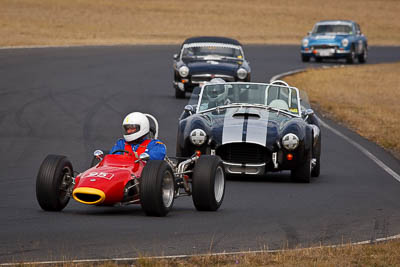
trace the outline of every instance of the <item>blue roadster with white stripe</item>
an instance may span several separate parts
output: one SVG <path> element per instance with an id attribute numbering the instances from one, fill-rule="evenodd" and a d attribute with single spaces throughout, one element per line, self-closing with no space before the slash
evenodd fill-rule
<path id="1" fill-rule="evenodd" d="M 203 154 L 218 155 L 223 161 L 226 173 L 235 174 L 263 175 L 269 172 L 273 172 L 290 169 L 293 179 L 309 183 L 311 176 L 320 176 L 321 133 L 318 121 L 308 103 L 307 96 L 296 88 L 289 86 L 281 81 L 272 83 L 229 82 L 207 83 L 200 89 L 193 92 L 191 100 L 184 110 L 179 121 L 177 141 L 177 157 L 188 157 L 198 150 Z"/>
<path id="2" fill-rule="evenodd" d="M 311 32 L 302 40 L 301 51 L 301 58 L 303 62 L 308 62 L 312 58 L 319 62 L 326 58 L 335 59 L 345 59 L 347 63 L 353 63 L 357 57 L 359 63 L 366 63 L 368 52 L 368 46 L 367 39 L 362 33 L 359 25 L 355 21 L 341 20 L 336 20 L 334 21 L 321 21 L 315 24 Z"/>

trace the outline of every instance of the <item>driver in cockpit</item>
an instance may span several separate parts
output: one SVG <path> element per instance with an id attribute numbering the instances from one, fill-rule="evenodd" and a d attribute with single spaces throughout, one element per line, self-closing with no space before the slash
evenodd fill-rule
<path id="1" fill-rule="evenodd" d="M 132 153 L 136 151 L 138 158 L 142 153 L 146 153 L 150 156 L 150 160 L 164 160 L 166 153 L 166 147 L 164 143 L 159 140 L 149 138 L 150 126 L 149 120 L 143 113 L 139 112 L 134 112 L 127 115 L 124 119 L 122 124 L 123 128 L 123 138 L 119 139 L 110 151 L 110 154 L 118 150 L 125 150 Z M 123 152 L 116 152 L 120 154 Z"/>

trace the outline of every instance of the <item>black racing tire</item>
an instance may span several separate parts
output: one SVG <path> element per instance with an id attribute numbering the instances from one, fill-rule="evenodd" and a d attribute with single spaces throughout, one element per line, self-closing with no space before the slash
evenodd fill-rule
<path id="1" fill-rule="evenodd" d="M 199 158 L 195 163 L 192 180 L 192 196 L 193 202 L 197 210 L 202 211 L 216 211 L 222 204 L 225 192 L 225 181 L 226 183 L 225 173 L 222 161 L 218 156 L 210 155 L 204 155 Z"/>
<path id="2" fill-rule="evenodd" d="M 365 63 L 367 60 L 368 55 L 368 51 L 366 46 L 364 46 L 363 51 L 359 56 L 358 54 L 358 62 L 361 63 Z"/>
<path id="3" fill-rule="evenodd" d="M 310 60 L 310 56 L 304 55 L 302 53 L 301 58 L 302 62 L 309 62 Z"/>
<path id="4" fill-rule="evenodd" d="M 175 196 L 175 178 L 171 168 L 164 160 L 149 160 L 147 163 L 142 172 L 140 180 L 140 202 L 143 209 L 147 216 L 155 216 L 162 217 L 167 215 L 172 208 Z"/>
<path id="5" fill-rule="evenodd" d="M 351 64 L 353 64 L 355 61 L 356 56 L 355 49 L 356 48 L 352 47 L 349 55 L 346 59 L 346 63 Z"/>
<path id="6" fill-rule="evenodd" d="M 307 152 L 306 157 L 306 159 L 304 163 L 296 168 L 291 170 L 291 177 L 295 182 L 310 183 L 311 177 L 311 159 L 312 153 L 311 149 Z"/>
<path id="7" fill-rule="evenodd" d="M 36 184 L 36 194 L 37 200 L 41 208 L 46 211 L 61 211 L 68 204 L 70 197 L 67 192 L 67 191 L 72 184 L 73 170 L 71 162 L 65 156 L 55 155 L 48 155 L 41 164 L 37 177 Z"/>
<path id="8" fill-rule="evenodd" d="M 314 167 L 312 168 L 311 175 L 313 177 L 319 177 L 320 173 L 320 163 L 321 145 L 321 136 L 320 134 L 319 139 L 317 145 L 317 149 L 316 147 L 315 152 L 316 156 L 315 154 L 316 163 Z"/>
<path id="9" fill-rule="evenodd" d="M 317 157 L 316 160 L 316 164 L 313 168 L 311 172 L 311 176 L 314 177 L 319 177 L 320 173 L 320 157 Z"/>
<path id="10" fill-rule="evenodd" d="M 90 164 L 89 168 L 91 168 L 97 165 L 101 160 L 94 156 L 93 156 L 92 160 Z M 109 151 L 105 150 L 102 150 L 104 154 L 102 155 L 106 156 L 105 155 L 109 154 Z"/>
<path id="11" fill-rule="evenodd" d="M 181 91 L 179 88 L 175 88 L 175 96 L 177 99 L 181 99 L 185 98 L 185 91 Z"/>

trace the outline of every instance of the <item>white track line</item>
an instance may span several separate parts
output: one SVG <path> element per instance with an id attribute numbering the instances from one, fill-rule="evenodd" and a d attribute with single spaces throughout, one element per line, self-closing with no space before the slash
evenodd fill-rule
<path id="1" fill-rule="evenodd" d="M 195 257 L 214 256 L 222 256 L 245 255 L 249 254 L 272 253 L 282 253 L 287 251 L 296 250 L 302 250 L 320 248 L 337 248 L 355 245 L 362 245 L 371 244 L 375 243 L 388 241 L 400 238 L 400 235 L 397 235 L 384 238 L 378 238 L 372 241 L 370 240 L 357 242 L 346 244 L 333 245 L 313 247 L 306 248 L 290 249 L 264 250 L 233 252 L 209 253 L 210 254 L 178 255 L 164 256 L 144 257 L 120 258 L 86 259 L 66 261 L 52 261 L 24 262 L 4 263 L 0 264 L 0 266 L 15 266 L 16 264 L 21 265 L 43 265 L 64 264 L 68 263 L 72 264 L 85 263 L 115 262 L 132 262 L 136 261 L 140 259 L 174 259 Z"/>
<path id="2" fill-rule="evenodd" d="M 399 182 L 400 182 L 400 175 L 398 174 L 389 167 L 384 163 L 365 148 L 359 144 L 343 134 L 337 130 L 333 128 L 320 119 L 320 121 L 323 126 L 344 139 L 361 151 L 361 152 L 373 161 L 395 179 Z"/>
<path id="3" fill-rule="evenodd" d="M 373 161 L 380 167 L 395 179 L 399 182 L 400 182 L 400 175 L 394 171 L 388 166 L 379 159 L 365 148 L 353 140 L 327 124 L 319 118 L 320 121 L 323 126 L 344 139 L 361 151 L 361 152 Z M 306 71 L 306 69 L 298 69 L 296 70 L 295 70 L 283 73 L 273 76 L 270 80 L 270 82 L 280 79 L 285 76 L 287 76 Z M 323 66 L 323 68 L 327 68 L 329 67 Z"/>

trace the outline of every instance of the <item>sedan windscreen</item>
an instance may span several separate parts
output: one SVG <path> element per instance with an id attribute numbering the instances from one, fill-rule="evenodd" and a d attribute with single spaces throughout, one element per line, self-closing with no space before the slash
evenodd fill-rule
<path id="1" fill-rule="evenodd" d="M 226 57 L 231 58 L 242 59 L 243 57 L 240 47 L 236 46 L 222 45 L 215 44 L 209 43 L 211 44 L 191 44 L 184 47 L 182 51 L 182 58 L 196 58 L 208 56 Z"/>
<path id="2" fill-rule="evenodd" d="M 352 28 L 350 25 L 344 24 L 338 24 L 332 25 L 325 24 L 321 25 L 316 25 L 314 28 L 312 33 L 315 34 L 334 33 L 340 33 L 351 34 L 352 32 Z"/>

